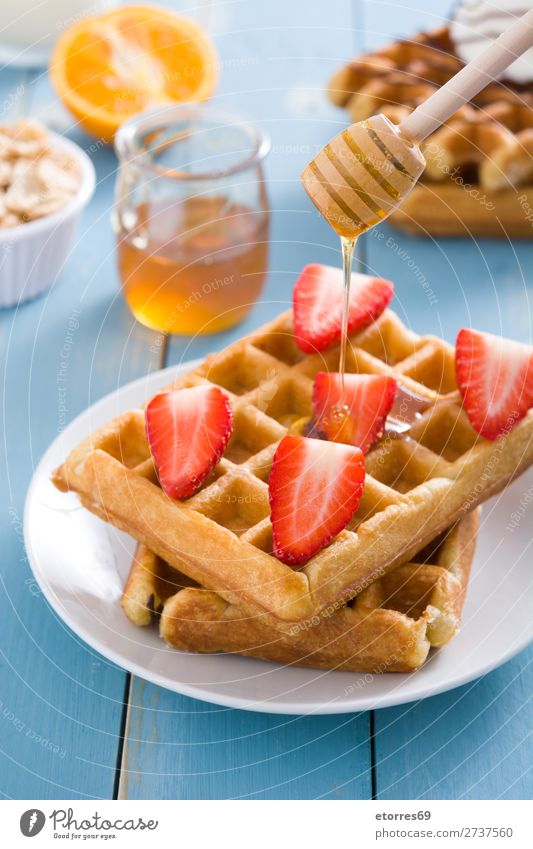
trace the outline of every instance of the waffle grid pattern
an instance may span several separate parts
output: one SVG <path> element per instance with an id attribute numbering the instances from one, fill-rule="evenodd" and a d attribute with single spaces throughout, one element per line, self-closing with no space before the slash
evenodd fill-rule
<path id="1" fill-rule="evenodd" d="M 418 184 L 399 209 L 392 214 L 390 221 L 407 232 L 440 236 L 467 235 L 531 237 L 531 229 L 517 196 L 517 189 L 533 204 L 533 91 L 531 85 L 516 86 L 496 82 L 489 85 L 426 140 L 422 148 L 428 165 Z M 348 110 L 351 121 L 357 122 L 381 112 L 396 125 L 464 65 L 455 53 L 447 27 L 441 27 L 432 31 L 418 34 L 407 40 L 394 42 L 379 50 L 358 57 L 334 74 L 329 85 L 329 96 L 333 103 Z"/>
<path id="2" fill-rule="evenodd" d="M 455 387 L 453 349 L 439 338 L 414 335 L 390 309 L 372 326 L 352 338 L 346 368 L 351 372 L 392 374 L 402 387 L 393 414 L 402 420 L 414 396 L 418 410 L 407 436 L 390 431 L 366 457 L 367 473 L 363 497 L 349 527 L 297 572 L 273 558 L 267 481 L 272 458 L 279 440 L 299 419 L 310 416 L 313 376 L 320 370 L 337 370 L 338 348 L 311 356 L 300 353 L 293 336 L 290 312 L 208 359 L 173 385 L 186 386 L 214 382 L 228 393 L 235 417 L 234 432 L 224 457 L 199 492 L 183 503 L 169 500 L 159 487 L 146 440 L 143 410 L 126 413 L 77 447 L 56 475 L 57 485 L 78 491 L 86 507 L 124 530 L 192 578 L 247 611 L 261 612 L 280 628 L 316 615 L 331 605 L 347 601 L 393 567 L 408 560 L 447 527 L 511 479 L 512 475 L 533 461 L 532 414 L 505 437 L 506 449 L 478 438 L 468 422 Z"/>
<path id="3" fill-rule="evenodd" d="M 395 41 L 378 50 L 367 53 L 352 60 L 333 75 L 329 85 L 329 97 L 335 105 L 347 108 L 353 121 L 363 121 L 381 110 L 396 124 L 465 66 L 456 54 L 447 27 L 443 26 L 434 30 L 417 34 L 409 39 Z M 489 106 L 506 104 L 530 107 L 533 103 L 533 95 L 529 86 L 514 86 L 508 83 L 492 82 L 473 99 L 472 104 L 482 110 Z M 461 114 L 470 115 L 475 111 L 468 107 Z"/>
<path id="4" fill-rule="evenodd" d="M 428 165 L 421 179 L 425 182 L 450 182 L 450 174 L 459 173 L 470 183 L 477 183 L 489 193 L 533 183 L 533 166 L 531 160 L 533 148 L 533 96 L 530 91 L 494 83 L 483 90 L 472 103 L 466 104 L 425 141 L 423 148 Z M 398 41 L 375 53 L 368 54 L 350 63 L 334 76 L 330 84 L 330 96 L 334 103 L 348 108 L 352 122 L 363 121 L 381 111 L 396 125 L 462 67 L 462 63 L 453 53 L 446 29 L 435 33 L 423 34 L 410 41 Z"/>

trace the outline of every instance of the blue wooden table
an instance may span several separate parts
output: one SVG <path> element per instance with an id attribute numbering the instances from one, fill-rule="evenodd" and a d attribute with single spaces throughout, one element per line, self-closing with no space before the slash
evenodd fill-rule
<path id="1" fill-rule="evenodd" d="M 437 23 L 449 4 L 440 0 L 427 12 L 423 0 L 357 3 L 341 0 L 319 3 L 246 0 L 198 2 L 188 9 L 214 36 L 222 61 L 222 83 L 213 103 L 220 108 L 240 112 L 261 123 L 273 138 L 267 173 L 273 214 L 271 270 L 264 297 L 241 327 L 218 336 L 187 341 L 175 337 L 162 347 L 153 333 L 136 324 L 119 296 L 110 218 L 116 163 L 113 152 L 80 133 L 53 97 L 45 74 L 0 70 L 0 121 L 22 114 L 35 115 L 79 142 L 93 157 L 99 183 L 67 268 L 50 295 L 0 315 L 0 361 L 3 381 L 1 479 L 0 758 L 0 792 L 10 798 L 410 798 L 529 798 L 531 791 L 532 653 L 527 651 L 497 671 L 455 691 L 416 704 L 355 715 L 311 717 L 272 716 L 222 709 L 165 691 L 125 673 L 89 648 L 52 613 L 32 578 L 24 552 L 21 519 L 25 494 L 37 461 L 60 427 L 57 371 L 70 316 L 79 310 L 79 327 L 74 333 L 66 390 L 68 420 L 109 391 L 149 371 L 218 348 L 277 313 L 289 301 L 295 274 L 306 261 L 340 263 L 338 243 L 306 200 L 297 179 L 302 166 L 345 122 L 345 114 L 328 105 L 323 88 L 331 73 L 354 52 Z M 417 332 L 435 331 L 449 338 L 474 314 L 476 327 L 529 339 L 532 244 L 491 241 L 424 241 L 403 237 L 385 227 L 387 240 L 368 238 L 364 259 L 369 269 L 397 281 L 397 303 Z M 413 272 L 411 257 L 431 283 L 435 298 L 429 299 Z"/>

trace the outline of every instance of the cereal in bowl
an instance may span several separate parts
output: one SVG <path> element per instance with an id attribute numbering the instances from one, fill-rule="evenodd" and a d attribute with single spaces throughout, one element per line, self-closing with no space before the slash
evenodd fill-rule
<path id="1" fill-rule="evenodd" d="M 34 121 L 20 120 L 13 123 L 0 125 L 0 228 L 16 226 L 48 215 L 61 209 L 75 194 L 80 184 L 79 168 L 72 158 L 56 147 L 43 126 Z"/>

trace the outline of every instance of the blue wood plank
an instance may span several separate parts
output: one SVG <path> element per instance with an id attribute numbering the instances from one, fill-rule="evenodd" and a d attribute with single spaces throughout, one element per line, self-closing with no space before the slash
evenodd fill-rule
<path id="1" fill-rule="evenodd" d="M 211 27 L 222 60 L 222 86 L 212 105 L 246 115 L 263 126 L 272 136 L 273 148 L 266 167 L 272 216 L 270 274 L 264 295 L 243 324 L 225 333 L 188 340 L 176 336 L 169 343 L 169 362 L 180 362 L 221 348 L 250 329 L 276 315 L 290 304 L 295 277 L 304 263 L 311 261 L 331 262 L 337 251 L 336 241 L 321 222 L 301 188 L 298 174 L 321 143 L 340 129 L 345 117 L 327 104 L 323 82 L 353 50 L 354 38 L 361 34 L 351 29 L 350 2 L 336 3 L 325 20 L 323 6 L 298 2 L 285 4 L 278 1 L 267 4 L 244 2 L 228 8 L 216 7 Z M 319 798 L 367 798 L 371 795 L 369 717 L 273 717 L 215 708 L 161 690 L 133 678 L 121 787 L 121 798 Z"/>
<path id="2" fill-rule="evenodd" d="M 532 759 L 532 745 L 526 729 L 531 728 L 531 682 L 530 653 L 524 653 L 520 658 L 471 685 L 415 705 L 377 712 L 375 722 L 376 779 L 378 798 L 529 798 L 532 780 L 528 772 Z M 405 322 L 419 333 L 435 333 L 453 341 L 460 326 L 467 325 L 531 342 L 531 316 L 532 282 L 529 273 L 533 259 L 532 241 L 468 239 L 437 240 L 407 237 L 386 224 L 366 236 L 363 249 L 368 271 L 391 278 L 396 284 L 395 306 Z M 405 10 L 395 2 L 366 3 L 366 43 L 372 47 L 386 42 L 391 29 L 403 36 L 435 25 L 446 11 L 437 4 Z"/>
<path id="3" fill-rule="evenodd" d="M 112 797 L 126 678 L 126 674 L 97 654 L 64 626 L 46 604 L 32 578 L 23 550 L 21 519 L 25 494 L 34 466 L 51 440 L 75 415 L 103 394 L 158 365 L 159 358 L 149 351 L 156 336 L 136 325 L 119 297 L 113 258 L 113 240 L 109 217 L 116 163 L 112 152 L 93 145 L 93 141 L 78 135 L 77 140 L 90 149 L 97 169 L 98 192 L 83 218 L 83 224 L 69 263 L 49 295 L 0 315 L 0 345 L 4 393 L 3 422 L 1 539 L 3 555 L 1 592 L 3 616 L 0 640 L 0 767 L 2 793 L 13 798 L 41 798 Z M 39 114 L 52 99 L 45 82 L 24 87 L 32 95 L 31 114 Z M 68 378 L 60 387 L 57 377 L 62 347 L 69 336 Z M 3 75 L 0 103 L 16 88 L 17 77 L 12 78 L 6 90 Z M 59 409 L 59 390 L 65 390 L 66 410 Z"/>
<path id="4" fill-rule="evenodd" d="M 23 559 L 18 521 L 32 466 L 59 426 L 55 379 L 56 358 L 72 310 L 81 308 L 68 389 L 68 418 L 109 389 L 157 365 L 157 355 L 148 356 L 153 336 L 134 324 L 117 295 L 110 231 L 107 222 L 114 163 L 110 153 L 76 133 L 97 161 L 101 182 L 75 259 L 50 297 L 2 319 L 0 324 L 10 409 L 6 427 L 6 472 L 10 472 L 4 574 L 8 614 L 2 638 L 0 743 L 4 751 L 2 790 L 5 795 L 43 797 L 111 794 L 124 677 L 59 624 L 36 593 Z M 199 4 L 196 11 L 216 36 L 223 62 L 223 86 L 215 104 L 248 115 L 269 128 L 275 145 L 267 168 L 274 214 L 271 272 L 264 298 L 241 327 L 211 339 L 173 340 L 169 359 L 174 362 L 215 349 L 278 312 L 289 301 L 295 274 L 306 261 L 338 262 L 338 244 L 308 204 L 297 182 L 300 169 L 319 146 L 345 124 L 344 114 L 326 106 L 322 83 L 350 53 L 361 32 L 349 32 L 347 3 L 330 5 L 326 25 L 323 10 L 310 4 L 257 4 L 247 1 L 236 4 Z M 368 717 L 304 718 L 267 717 L 213 708 L 133 680 L 121 794 L 125 798 L 211 798 L 243 796 L 265 798 L 367 797 L 370 791 Z M 531 715 L 524 713 L 525 696 L 532 689 L 522 657 L 473 688 L 433 699 L 416 707 L 377 713 L 378 791 L 385 797 L 508 795 L 525 794 L 523 749 L 524 730 L 531 726 Z M 519 246 L 517 259 L 509 246 L 448 243 L 442 246 L 395 238 L 400 247 L 368 247 L 368 266 L 398 281 L 399 302 L 413 327 L 453 336 L 459 310 L 483 318 L 483 327 L 529 339 L 528 295 L 520 271 L 530 256 L 527 246 Z M 412 1 L 411 9 L 374 1 L 354 5 L 355 26 L 368 25 L 367 45 L 386 41 L 392 31 L 404 34 L 437 22 L 436 4 L 424 12 L 422 0 Z M 34 91 L 38 111 L 59 126 L 70 125 L 42 80 Z M 465 741 L 468 727 L 469 761 L 462 779 L 462 751 L 447 734 L 446 716 Z M 408 263 L 411 256 L 434 286 L 438 303 L 430 303 L 427 290 Z M 421 712 L 426 708 L 439 718 L 441 747 L 434 745 L 433 726 Z M 420 724 L 426 757 L 417 757 L 412 722 Z M 516 663 L 529 689 L 513 678 Z M 8 94 L 16 90 L 18 76 L 9 77 Z M 381 720 L 395 714 L 385 730 Z"/>
<path id="5" fill-rule="evenodd" d="M 432 699 L 412 709 L 378 712 L 376 720 L 376 769 L 378 798 L 464 798 L 527 797 L 531 779 L 526 774 L 533 752 L 532 742 L 523 732 L 528 716 L 523 681 L 515 675 L 520 663 L 516 661 L 471 687 Z M 396 285 L 395 307 L 406 323 L 419 333 L 435 333 L 453 342 L 459 327 L 467 325 L 531 342 L 531 304 L 533 283 L 528 273 L 533 260 L 533 243 L 503 240 L 436 240 L 407 237 L 386 224 L 366 237 L 364 248 L 367 271 L 392 278 Z"/>
<path id="6" fill-rule="evenodd" d="M 531 648 L 498 670 L 454 691 L 418 703 L 375 712 L 375 742 L 377 761 L 377 794 L 379 799 L 491 799 L 495 798 L 530 799 L 532 782 L 531 731 L 533 720 L 533 652 Z"/>
<path id="7" fill-rule="evenodd" d="M 531 670 L 524 659 L 526 655 L 469 687 L 431 699 L 414 707 L 378 712 L 376 716 L 376 770 L 378 798 L 528 798 L 532 782 L 527 772 L 532 760 L 533 746 L 525 731 L 531 721 L 531 706 L 526 703 L 531 691 Z M 528 272 L 533 260 L 533 244 L 529 242 L 512 243 L 506 240 L 432 240 L 407 237 L 386 225 L 367 237 L 365 246 L 367 270 L 393 279 L 396 285 L 395 307 L 408 325 L 421 333 L 433 332 L 453 341 L 460 326 L 467 325 L 531 342 L 531 316 L 532 282 Z"/>
<path id="8" fill-rule="evenodd" d="M 271 715 L 224 709 L 179 696 L 135 679 L 126 734 L 119 798 L 202 799 L 316 799 L 320 798 L 339 799 L 370 798 L 371 778 L 368 754 L 369 723 L 368 714 L 308 717 Z"/>

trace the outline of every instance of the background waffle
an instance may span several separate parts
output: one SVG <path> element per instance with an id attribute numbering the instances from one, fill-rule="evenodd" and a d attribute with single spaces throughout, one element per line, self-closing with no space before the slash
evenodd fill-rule
<path id="1" fill-rule="evenodd" d="M 137 626 L 160 621 L 160 633 L 167 643 L 181 650 L 196 652 L 230 652 L 258 657 L 279 663 L 367 672 L 412 671 L 423 663 L 431 646 L 439 647 L 448 642 L 459 628 L 479 522 L 479 510 L 474 510 L 420 553 L 414 561 L 400 566 L 362 591 L 354 601 L 334 612 L 315 627 L 305 628 L 295 627 L 293 633 L 283 634 L 272 628 L 262 619 L 248 616 L 213 592 L 200 588 L 183 589 L 191 584 L 186 577 L 141 545 L 137 547 L 121 603 L 127 616 Z"/>
<path id="2" fill-rule="evenodd" d="M 227 391 L 234 413 L 235 429 L 224 456 L 199 492 L 185 502 L 173 501 L 160 490 L 146 439 L 143 409 L 129 411 L 94 433 L 72 451 L 64 465 L 53 476 L 59 488 L 76 490 L 87 508 L 127 532 L 171 564 L 246 612 L 262 613 L 281 628 L 314 617 L 333 604 L 344 603 L 395 566 L 410 559 L 436 536 L 533 463 L 533 410 L 502 438 L 491 443 L 477 436 L 464 413 L 454 379 L 454 349 L 437 337 L 414 335 L 389 309 L 367 329 L 352 337 L 347 354 L 348 372 L 393 374 L 401 385 L 392 414 L 414 420 L 407 436 L 388 431 L 366 457 L 367 474 L 361 503 L 347 528 L 298 572 L 273 557 L 267 481 L 276 444 L 296 420 L 311 415 L 312 380 L 317 371 L 338 369 L 338 347 L 317 355 L 304 355 L 295 344 L 291 311 L 204 361 L 200 366 L 176 380 L 177 387 L 212 381 Z"/>
<path id="3" fill-rule="evenodd" d="M 426 140 L 422 148 L 427 161 L 427 167 L 421 181 L 390 220 L 407 231 L 437 235 L 463 235 L 468 232 L 479 235 L 509 235 L 531 237 L 531 222 L 523 210 L 533 208 L 533 87 L 496 83 L 489 86 Z M 330 99 L 338 106 L 346 107 L 354 123 L 380 111 L 396 123 L 400 121 L 464 65 L 455 53 L 447 28 L 442 27 L 431 32 L 420 34 L 407 41 L 399 41 L 354 60 L 334 75 L 329 86 Z"/>

